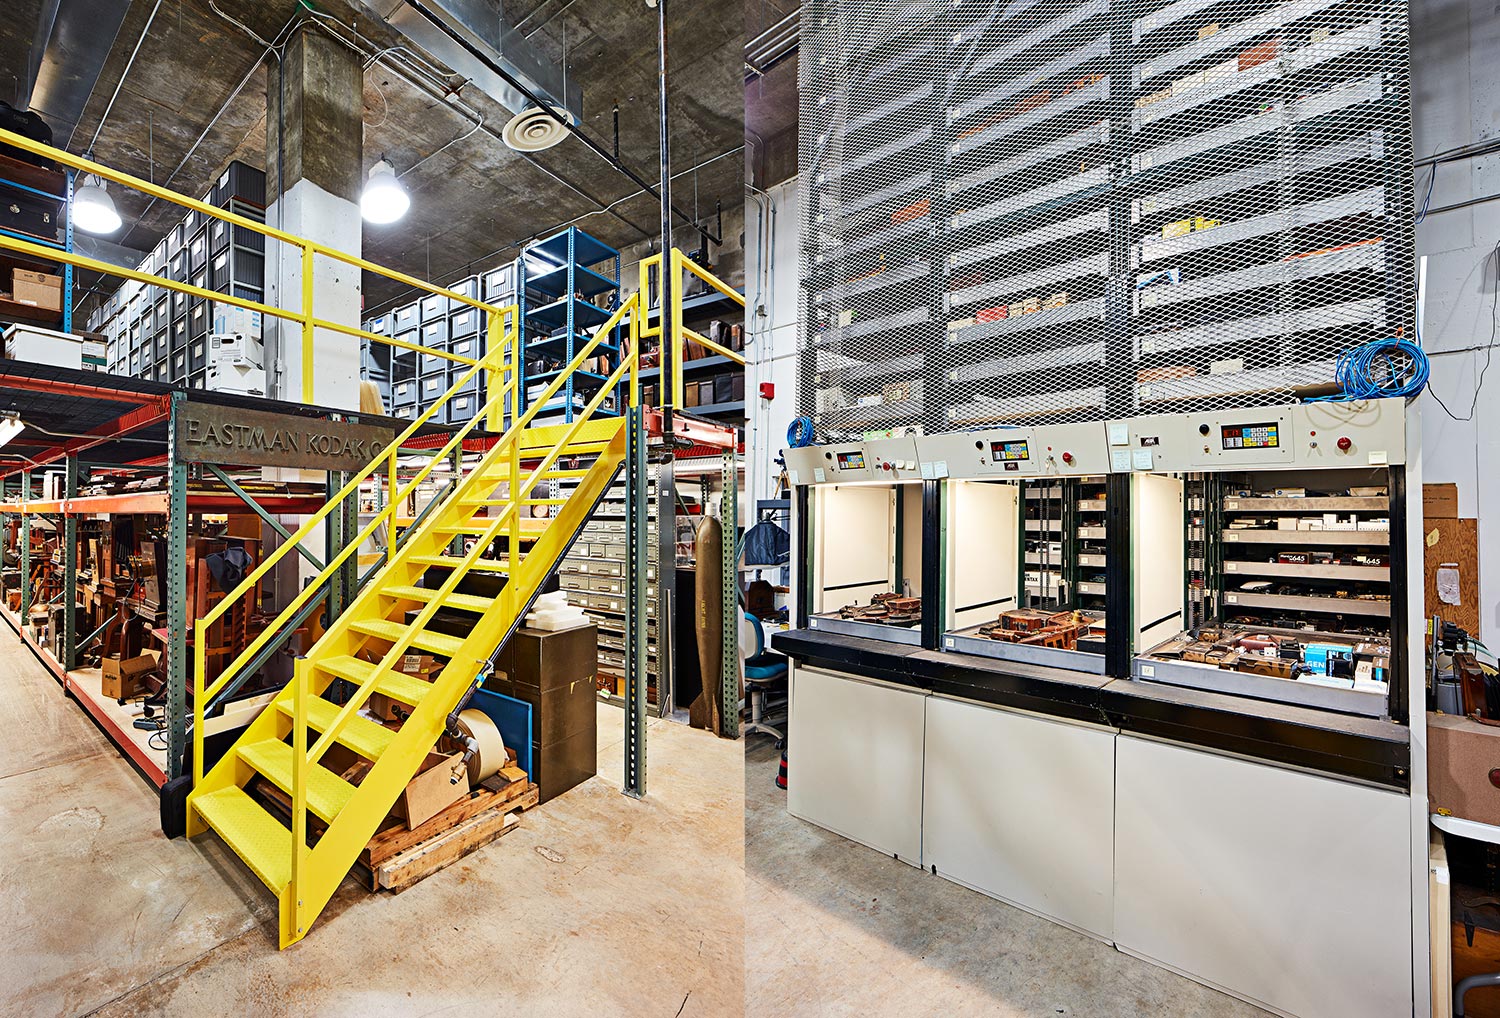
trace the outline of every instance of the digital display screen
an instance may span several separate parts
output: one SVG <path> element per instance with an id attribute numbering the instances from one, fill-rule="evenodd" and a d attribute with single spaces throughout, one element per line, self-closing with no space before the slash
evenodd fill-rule
<path id="1" fill-rule="evenodd" d="M 1221 427 L 1222 441 L 1222 448 L 1226 450 L 1255 449 L 1271 449 L 1279 447 L 1278 423 L 1265 424 L 1227 425 Z"/>
<path id="2" fill-rule="evenodd" d="M 837 465 L 840 470 L 861 470 L 865 468 L 865 461 L 863 451 L 857 452 L 845 452 L 837 454 Z"/>
<path id="3" fill-rule="evenodd" d="M 995 441 L 991 443 L 992 462 L 1012 462 L 1029 460 L 1029 449 L 1028 442 L 1024 440 L 1018 441 Z"/>

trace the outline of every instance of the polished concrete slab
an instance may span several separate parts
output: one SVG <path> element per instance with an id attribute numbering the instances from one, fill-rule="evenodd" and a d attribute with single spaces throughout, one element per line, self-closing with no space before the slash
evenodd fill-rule
<path id="1" fill-rule="evenodd" d="M 773 785 L 780 756 L 769 737 L 753 736 L 746 743 L 746 957 L 748 1018 L 780 1018 L 787 1015 L 862 1018 L 874 1015 L 925 1016 L 984 1015 L 993 1018 L 1054 1018 L 1067 1015 L 1118 1018 L 1264 1018 L 1266 1012 L 1117 951 L 1110 946 L 883 855 L 790 816 L 785 810 L 785 793 Z M 795 762 L 788 779 L 796 781 Z"/>
<path id="2" fill-rule="evenodd" d="M 648 740 L 649 797 L 639 803 L 620 794 L 623 713 L 605 704 L 599 707 L 600 776 L 525 815 L 518 829 L 400 895 L 371 895 L 348 879 L 310 936 L 289 951 L 277 951 L 275 908 L 269 894 L 215 838 L 167 841 L 159 831 L 156 795 L 22 646 L 0 633 L 0 703 L 12 721 L 0 734 L 0 995 L 0 1013 L 9 1016 L 154 1016 L 218 1014 L 366 1016 L 452 1013 L 551 1016 L 722 1016 L 742 1013 L 744 996 L 743 747 L 669 722 L 652 722 Z"/>

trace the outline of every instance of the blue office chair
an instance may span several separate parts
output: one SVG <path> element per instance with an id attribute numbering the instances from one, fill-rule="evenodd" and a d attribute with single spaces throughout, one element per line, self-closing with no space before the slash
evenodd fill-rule
<path id="1" fill-rule="evenodd" d="M 784 732 L 768 723 L 767 700 L 769 692 L 785 691 L 788 672 L 788 661 L 785 656 L 766 651 L 764 631 L 760 620 L 747 612 L 742 615 L 739 640 L 742 676 L 746 696 L 750 709 L 750 718 L 743 730 L 745 734 L 760 732 L 771 736 L 779 743 L 785 739 Z"/>

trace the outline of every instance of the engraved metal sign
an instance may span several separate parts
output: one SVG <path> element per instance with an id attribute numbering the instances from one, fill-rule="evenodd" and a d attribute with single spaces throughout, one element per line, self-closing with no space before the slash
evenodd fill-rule
<path id="1" fill-rule="evenodd" d="M 355 470 L 363 467 L 393 440 L 392 426 L 353 423 L 184 401 L 177 409 L 175 455 L 180 462 L 254 466 L 275 466 L 321 470 Z"/>

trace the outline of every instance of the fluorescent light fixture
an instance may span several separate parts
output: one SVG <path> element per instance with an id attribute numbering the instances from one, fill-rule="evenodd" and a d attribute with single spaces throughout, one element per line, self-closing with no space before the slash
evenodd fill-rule
<path id="1" fill-rule="evenodd" d="M 409 196 L 396 177 L 393 164 L 383 156 L 370 169 L 360 202 L 362 215 L 366 221 L 379 225 L 394 223 L 405 215 L 411 205 Z"/>
<path id="2" fill-rule="evenodd" d="M 6 445 L 24 430 L 25 426 L 19 416 L 11 415 L 0 417 L 0 446 Z"/>
<path id="3" fill-rule="evenodd" d="M 75 189 L 71 211 L 74 226 L 86 232 L 99 235 L 113 234 L 122 226 L 122 220 L 103 180 L 94 174 L 85 177 L 83 185 Z"/>

